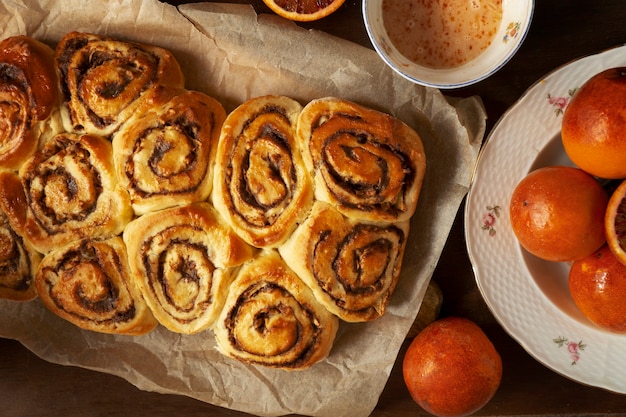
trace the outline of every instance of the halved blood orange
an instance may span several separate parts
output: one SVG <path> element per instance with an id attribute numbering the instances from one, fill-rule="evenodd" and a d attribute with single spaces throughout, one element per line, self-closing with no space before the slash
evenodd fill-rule
<path id="1" fill-rule="evenodd" d="M 343 4 L 345 0 L 263 0 L 268 7 L 277 14 L 285 18 L 296 21 L 312 21 L 320 19 L 329 15 L 335 11 Z"/>
<path id="2" fill-rule="evenodd" d="M 607 242 L 611 251 L 622 263 L 626 265 L 626 179 L 620 183 L 609 199 L 605 216 L 605 231 Z"/>

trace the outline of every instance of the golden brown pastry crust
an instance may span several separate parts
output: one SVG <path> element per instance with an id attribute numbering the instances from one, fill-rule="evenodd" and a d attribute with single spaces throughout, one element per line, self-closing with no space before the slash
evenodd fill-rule
<path id="1" fill-rule="evenodd" d="M 316 202 L 308 218 L 278 250 L 287 263 L 313 291 L 316 297 L 330 311 L 345 321 L 352 322 L 371 321 L 383 315 L 397 283 L 409 229 L 409 222 L 394 223 L 371 223 L 359 222 L 344 216 L 327 203 Z"/>
<path id="2" fill-rule="evenodd" d="M 29 243 L 16 233 L 10 224 L 6 215 L 0 209 L 0 298 L 16 301 L 29 301 L 36 298 L 37 294 L 33 278 L 41 259 L 40 255 Z"/>
<path id="3" fill-rule="evenodd" d="M 158 324 L 151 313 L 130 273 L 125 245 L 119 236 L 103 241 L 87 239 L 75 242 L 47 254 L 42 260 L 35 278 L 36 286 L 42 302 L 52 312 L 79 327 L 88 330 L 104 333 L 132 335 L 141 335 L 152 331 Z"/>
<path id="4" fill-rule="evenodd" d="M 187 90 L 180 92 L 165 104 L 149 109 L 144 115 L 130 118 L 113 137 L 112 143 L 117 174 L 123 187 L 129 191 L 134 210 L 137 215 L 170 207 L 207 199 L 211 191 L 216 150 L 221 127 L 226 115 L 225 111 L 221 104 L 214 99 L 202 93 Z"/>
<path id="5" fill-rule="evenodd" d="M 345 215 L 363 220 L 396 222 L 408 220 L 414 213 L 421 188 L 426 166 L 426 160 L 421 139 L 415 131 L 398 119 L 390 115 L 373 110 L 339 98 L 328 97 L 311 101 L 304 108 L 298 120 L 298 135 L 304 143 L 304 161 L 315 176 L 315 199 L 330 203 Z"/>
<path id="6" fill-rule="evenodd" d="M 295 135 L 295 124 L 302 107 L 297 101 L 282 96 L 264 96 L 249 100 L 229 114 L 223 126 L 218 147 L 212 201 L 215 207 L 241 237 L 255 247 L 275 247 L 284 241 L 310 209 L 313 196 L 312 181 L 302 161 L 300 144 Z"/>
<path id="7" fill-rule="evenodd" d="M 162 95 L 168 90 L 161 87 L 184 88 L 184 77 L 179 64 L 169 51 L 156 46 L 133 42 L 127 42 L 90 33 L 70 32 L 61 39 L 54 51 L 63 101 L 61 113 L 67 131 L 110 136 L 128 118 L 168 99 L 167 95 Z"/>
<path id="8" fill-rule="evenodd" d="M 219 318 L 214 327 L 219 350 L 225 355 L 244 362 L 287 370 L 304 370 L 328 356 L 332 348 L 338 327 L 338 319 L 327 311 L 316 299 L 308 287 L 286 265 L 275 250 L 267 249 L 256 258 L 243 266 L 230 287 L 226 303 Z"/>
<path id="9" fill-rule="evenodd" d="M 24 237 L 40 252 L 44 254 L 76 240 L 87 238 L 104 238 L 118 235 L 133 216 L 128 193 L 119 186 L 113 167 L 111 143 L 104 138 L 90 135 L 58 134 L 21 166 L 19 176 L 8 172 L 0 172 L 0 203 L 15 230 Z"/>
<path id="10" fill-rule="evenodd" d="M 49 118 L 58 104 L 58 92 L 57 79 L 54 63 L 54 51 L 48 45 L 29 37 L 20 35 L 4 39 L 0 43 L 0 167 L 10 169 L 17 169 L 36 150 L 39 143 L 39 136 L 42 129 L 39 124 Z"/>
<path id="11" fill-rule="evenodd" d="M 128 251 L 130 265 L 148 304 L 159 322 L 171 331 L 188 334 L 197 333 L 209 327 L 218 315 L 225 297 L 233 269 L 253 256 L 252 248 L 240 239 L 223 221 L 208 203 L 194 203 L 187 206 L 176 207 L 143 215 L 128 224 L 123 235 Z"/>

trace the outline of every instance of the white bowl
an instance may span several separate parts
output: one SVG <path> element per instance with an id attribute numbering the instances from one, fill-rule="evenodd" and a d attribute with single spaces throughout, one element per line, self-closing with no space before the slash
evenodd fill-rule
<path id="1" fill-rule="evenodd" d="M 534 6 L 534 0 L 503 0 L 503 14 L 500 26 L 490 46 L 477 57 L 460 66 L 447 69 L 434 69 L 419 65 L 407 58 L 398 51 L 389 38 L 383 22 L 382 9 L 383 0 L 364 0 L 362 5 L 364 22 L 369 37 L 375 49 L 381 58 L 394 70 L 402 76 L 411 81 L 423 85 L 443 89 L 459 88 L 473 84 L 487 78 L 504 66 L 520 47 L 530 27 Z"/>

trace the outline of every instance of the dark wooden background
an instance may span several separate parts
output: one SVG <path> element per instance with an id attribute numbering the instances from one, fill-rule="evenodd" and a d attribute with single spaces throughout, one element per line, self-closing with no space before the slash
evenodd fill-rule
<path id="1" fill-rule="evenodd" d="M 506 334 L 490 313 L 477 288 L 465 246 L 463 217 L 462 205 L 433 278 L 445 294 L 441 316 L 460 315 L 472 319 L 484 329 L 502 355 L 504 367 L 503 381 L 493 400 L 476 414 L 483 416 L 561 416 L 570 415 L 587 416 L 626 415 L 626 396 L 576 383 L 551 371 L 532 358 L 511 338 Z M 39 359 L 15 341 L 0 338 L 0 416 L 53 416 L 76 417 L 103 416 L 241 416 L 245 414 L 213 406 L 185 397 L 143 392 L 120 378 L 79 368 L 54 365 Z M 531 30 L 517 55 L 502 69 L 490 78 L 471 87 L 445 92 L 455 96 L 479 95 L 483 99 L 489 116 L 488 125 L 489 130 L 506 110 L 534 83 L 547 73 L 575 59 L 623 44 L 626 40 L 626 2 L 622 0 L 541 0 L 536 3 Z M 402 379 L 400 363 L 409 341 L 407 340 L 399 354 L 396 366 L 372 416 L 383 417 L 402 417 L 427 415 L 409 396 Z M 322 30 L 371 48 L 361 17 L 361 1 L 347 0 L 340 10 L 327 18 L 303 26 Z M 258 12 L 268 12 L 267 8 L 260 1 L 231 1 L 252 4 Z"/>

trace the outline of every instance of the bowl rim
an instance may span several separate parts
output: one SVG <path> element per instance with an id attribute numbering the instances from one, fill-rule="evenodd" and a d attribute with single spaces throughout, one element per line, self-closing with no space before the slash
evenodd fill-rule
<path id="1" fill-rule="evenodd" d="M 465 87 L 479 82 L 489 77 L 498 71 L 510 61 L 520 48 L 527 36 L 530 29 L 534 13 L 535 5 L 535 0 L 525 0 L 528 6 L 527 19 L 522 26 L 523 28 L 515 42 L 514 46 L 510 49 L 508 53 L 498 60 L 496 64 L 478 75 L 455 82 L 443 82 L 431 81 L 417 77 L 401 69 L 390 57 L 384 47 L 396 49 L 390 41 L 388 45 L 381 45 L 377 39 L 369 11 L 372 3 L 378 4 L 382 4 L 383 0 L 363 0 L 362 5 L 362 15 L 366 31 L 372 45 L 379 56 L 385 63 L 388 66 L 402 77 L 412 82 L 423 86 L 444 89 L 452 89 Z M 435 72 L 451 71 L 445 70 L 440 71 L 429 68 L 423 67 L 426 71 Z M 507 4 L 507 0 L 503 0 L 503 5 Z M 396 51 L 397 55 L 402 53 Z"/>

